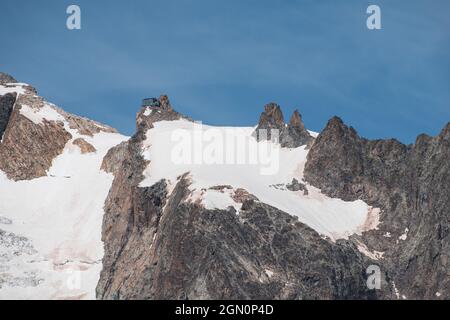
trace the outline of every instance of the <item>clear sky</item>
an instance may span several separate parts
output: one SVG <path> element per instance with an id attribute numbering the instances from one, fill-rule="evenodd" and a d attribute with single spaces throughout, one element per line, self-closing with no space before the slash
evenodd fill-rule
<path id="1" fill-rule="evenodd" d="M 255 125 L 265 104 L 272 101 L 281 104 L 286 118 L 298 107 L 308 129 L 321 130 L 332 115 L 338 115 L 366 138 L 394 138 L 410 144 L 420 132 L 436 135 L 450 119 L 450 0 L 376 0 L 370 1 L 352 0 L 254 1 L 240 0 L 152 1 L 50 0 L 0 0 L 0 70 L 11 74 L 20 81 L 33 84 L 42 96 L 68 111 L 95 119 L 115 127 L 125 134 L 134 133 L 135 117 L 142 98 L 168 94 L 174 107 L 179 111 L 207 124 L 226 125 Z M 69 4 L 78 4 L 82 11 L 82 30 L 70 31 L 66 27 L 66 9 Z M 382 15 L 382 30 L 369 31 L 366 27 L 366 10 L 369 4 L 380 5 Z"/>

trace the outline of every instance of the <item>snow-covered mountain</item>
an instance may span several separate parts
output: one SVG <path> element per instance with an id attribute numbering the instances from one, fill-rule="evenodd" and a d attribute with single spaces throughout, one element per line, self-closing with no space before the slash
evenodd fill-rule
<path id="1" fill-rule="evenodd" d="M 58 299 L 95 298 L 95 287 L 98 280 L 103 254 L 103 245 L 101 241 L 101 229 L 104 203 L 113 179 L 112 175 L 100 170 L 103 157 L 110 148 L 127 139 L 110 128 L 88 120 L 68 114 L 37 96 L 32 88 L 24 84 L 10 82 L 0 84 L 0 97 L 3 101 L 6 95 L 14 96 L 8 124 L 3 133 L 0 148 L 0 299 Z"/>
<path id="2" fill-rule="evenodd" d="M 318 189 L 305 182 L 303 190 L 288 190 L 293 181 L 303 181 L 303 173 L 308 151 L 306 145 L 295 148 L 281 148 L 280 145 L 264 141 L 259 142 L 253 137 L 254 127 L 215 127 L 198 124 L 189 120 L 182 119 L 170 121 L 157 121 L 145 134 L 146 138 L 143 142 L 143 156 L 149 163 L 144 171 L 144 178 L 139 187 L 149 187 L 165 178 L 170 190 L 177 182 L 177 178 L 188 172 L 191 181 L 188 201 L 199 203 L 208 209 L 226 209 L 231 206 L 238 212 L 242 204 L 233 200 L 238 190 L 244 190 L 253 195 L 262 202 L 277 208 L 296 217 L 319 233 L 334 240 L 345 238 L 354 233 L 360 233 L 368 228 L 375 228 L 379 210 L 371 207 L 360 200 L 346 202 L 336 198 L 329 198 Z M 207 147 L 212 152 L 211 159 L 200 159 L 197 165 L 193 159 L 182 159 L 174 161 L 173 152 L 180 144 L 184 146 L 195 143 L 195 135 L 206 137 L 213 135 L 220 138 L 207 140 L 199 148 L 202 158 Z M 267 154 L 276 164 L 272 165 L 273 172 L 264 174 L 264 169 L 270 169 L 269 160 L 264 166 L 264 161 L 257 159 L 252 163 L 245 158 L 248 150 L 258 150 L 258 148 L 267 150 Z M 226 150 L 236 152 L 232 157 L 224 154 L 225 142 L 236 142 L 235 146 Z M 179 132 L 181 139 L 177 141 L 173 139 L 174 132 Z M 238 155 L 243 159 L 238 163 Z M 237 143 L 241 140 L 247 143 Z M 230 158 L 227 163 L 226 155 Z"/>
<path id="3" fill-rule="evenodd" d="M 247 299 L 349 299 L 449 298 L 450 279 L 445 270 L 449 265 L 449 163 L 449 124 L 438 137 L 420 136 L 415 146 L 405 146 L 394 140 L 368 141 L 334 117 L 320 134 L 306 130 L 299 112 L 295 112 L 287 124 L 278 105 L 268 103 L 255 127 L 217 127 L 204 125 L 176 112 L 166 96 L 146 100 L 137 116 L 136 133 L 131 137 L 124 137 L 108 126 L 69 114 L 41 98 L 31 86 L 16 82 L 11 76 L 0 75 L 0 299 L 200 299 L 242 298 Z M 366 269 L 372 265 L 380 266 L 382 289 L 372 290 L 366 285 Z"/>

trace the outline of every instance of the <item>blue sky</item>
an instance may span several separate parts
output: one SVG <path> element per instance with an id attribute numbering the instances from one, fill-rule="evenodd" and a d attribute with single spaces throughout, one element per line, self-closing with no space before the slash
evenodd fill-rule
<path id="1" fill-rule="evenodd" d="M 166 1 L 78 1 L 46 0 L 36 1 L 2 0 L 0 7 L 0 70 L 11 74 L 21 81 L 33 84 L 42 96 L 71 112 L 92 118 L 113 126 L 127 134 L 134 133 L 135 117 L 142 98 L 168 94 L 174 107 L 179 111 L 205 123 L 219 125 L 255 125 L 265 104 L 273 101 L 281 105 L 287 119 L 296 107 L 302 113 L 306 126 L 313 130 L 321 130 L 332 115 L 337 115 L 367 138 L 396 138 L 407 143 L 413 142 L 419 133 L 437 134 L 450 119 L 450 0 L 413 0 L 363 1 L 359 0 L 249 1 L 244 0 Z M 82 30 L 70 31 L 66 29 L 66 9 L 69 4 L 78 4 L 82 11 Z M 366 28 L 366 8 L 371 4 L 380 5 L 382 14 L 382 30 L 370 31 Z"/>

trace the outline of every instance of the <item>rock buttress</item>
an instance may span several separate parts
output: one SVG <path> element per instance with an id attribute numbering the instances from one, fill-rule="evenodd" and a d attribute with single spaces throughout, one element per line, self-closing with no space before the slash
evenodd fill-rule
<path id="1" fill-rule="evenodd" d="M 392 284 L 400 293 L 397 298 L 422 299 L 450 299 L 450 277 L 447 272 L 450 268 L 450 176 L 450 122 L 435 138 L 425 135 L 419 135 L 415 144 L 407 146 L 395 140 L 369 140 L 359 137 L 354 129 L 346 126 L 341 119 L 335 117 L 329 121 L 326 127 L 316 139 L 308 155 L 304 173 L 306 181 L 319 188 L 328 195 L 349 201 L 360 199 L 375 207 L 381 208 L 381 222 L 377 229 L 366 232 L 363 236 L 354 238 L 366 244 L 369 249 L 385 253 L 379 263 L 389 275 Z"/>

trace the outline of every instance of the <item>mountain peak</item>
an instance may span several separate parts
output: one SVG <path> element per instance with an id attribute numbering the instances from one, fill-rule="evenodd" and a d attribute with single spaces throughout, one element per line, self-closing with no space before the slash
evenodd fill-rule
<path id="1" fill-rule="evenodd" d="M 229 146 L 204 139 L 198 149 L 191 140 L 173 141 L 172 131 L 181 129 L 195 140 L 198 127 L 173 109 L 167 96 L 144 99 L 137 117 L 137 132 L 130 138 L 117 134 L 114 129 L 68 113 L 41 98 L 24 83 L 10 83 L 12 77 L 1 73 L 0 94 L 0 167 L 0 189 L 1 199 L 0 234 L 1 268 L 7 283 L 0 284 L 0 297 L 36 298 L 163 299 L 345 299 L 398 299 L 404 291 L 410 299 L 448 299 L 449 286 L 447 282 L 450 257 L 445 247 L 448 242 L 448 185 L 450 122 L 436 138 L 421 134 L 414 146 L 406 146 L 394 140 L 367 140 L 337 117 L 333 117 L 315 140 L 306 129 L 299 111 L 295 110 L 287 124 L 278 103 L 265 104 L 257 129 L 265 129 L 269 139 L 279 143 L 274 150 L 254 148 L 247 142 L 248 130 L 237 130 L 224 138 L 237 142 L 243 137 L 243 148 L 236 144 Z M 368 289 L 365 276 L 367 265 L 376 264 L 383 270 L 382 289 L 376 292 Z M 62 281 L 66 268 L 76 268 L 85 281 L 75 291 Z M 250 168 L 253 159 L 250 153 L 255 155 L 256 164 L 275 168 L 269 175 Z M 193 155 L 180 163 L 176 148 L 200 154 L 198 163 Z M 272 246 L 250 246 L 265 239 L 275 239 Z M 214 158 L 211 147 L 224 161 L 208 161 Z M 230 134 L 228 127 L 218 127 L 219 133 Z M 227 257 L 246 257 L 245 264 Z M 312 277 L 306 276 L 315 270 L 323 270 Z M 242 163 L 239 153 L 242 148 L 245 152 Z M 334 270 L 342 270 L 337 279 Z"/>
<path id="2" fill-rule="evenodd" d="M 261 114 L 259 123 L 254 134 L 258 140 L 265 139 L 271 140 L 271 130 L 275 129 L 279 130 L 279 141 L 282 147 L 291 148 L 296 148 L 303 145 L 307 145 L 314 139 L 305 128 L 300 114 L 297 109 L 294 112 L 288 124 L 285 123 L 282 111 L 279 105 L 275 103 L 270 103 L 264 106 L 264 112 Z M 260 135 L 258 131 L 261 130 L 267 130 L 266 135 Z"/>
<path id="3" fill-rule="evenodd" d="M 190 118 L 183 115 L 174 110 L 170 103 L 169 97 L 166 95 L 160 95 L 160 98 L 149 98 L 143 99 L 140 111 L 138 113 L 136 118 L 137 130 L 136 134 L 142 139 L 144 136 L 147 129 L 153 128 L 153 123 L 160 121 L 168 121 L 177 120 L 182 118 L 186 119 L 191 120 Z"/>
<path id="4" fill-rule="evenodd" d="M 173 110 L 168 97 L 167 95 L 162 95 L 158 98 L 147 98 L 143 99 L 142 103 L 142 107 L 147 108 L 151 108 L 165 110 Z"/>
<path id="5" fill-rule="evenodd" d="M 298 127 L 302 129 L 305 129 L 304 122 L 303 124 L 302 118 L 298 110 L 296 109 L 291 117 L 290 122 L 289 120 L 289 125 L 293 127 Z"/>
<path id="6" fill-rule="evenodd" d="M 441 137 L 443 139 L 449 140 L 450 138 L 450 123 L 449 121 L 441 131 L 439 135 L 439 137 Z"/>
<path id="7" fill-rule="evenodd" d="M 345 124 L 341 118 L 337 116 L 333 116 L 327 123 L 327 124 L 321 133 L 320 136 L 325 137 L 332 137 L 336 138 L 341 137 L 341 138 L 346 137 L 353 140 L 359 138 L 358 134 L 354 128 Z"/>
<path id="8" fill-rule="evenodd" d="M 84 138 L 88 139 L 101 132 L 106 133 L 117 134 L 116 130 L 110 127 L 91 120 L 68 113 L 39 96 L 34 88 L 24 83 L 11 83 L 12 76 L 1 73 L 0 96 L 0 169 L 9 179 L 17 181 L 22 180 L 30 180 L 48 175 L 48 170 L 52 167 L 54 159 L 62 154 L 66 147 L 73 140 L 77 138 Z"/>
<path id="9" fill-rule="evenodd" d="M 328 121 L 327 126 L 346 126 L 341 118 L 337 116 L 334 116 Z"/>
<path id="10" fill-rule="evenodd" d="M 170 103 L 169 99 L 167 95 L 161 95 L 159 98 L 160 104 L 162 109 L 167 110 L 173 110 L 173 109 Z"/>
<path id="11" fill-rule="evenodd" d="M 0 72 L 0 84 L 15 83 L 17 83 L 17 80 L 10 75 L 6 73 Z"/>
<path id="12" fill-rule="evenodd" d="M 264 110 L 264 111 L 261 115 L 259 123 L 259 126 L 266 128 L 280 128 L 285 125 L 283 114 L 279 105 L 275 103 L 270 103 L 265 105 Z"/>

